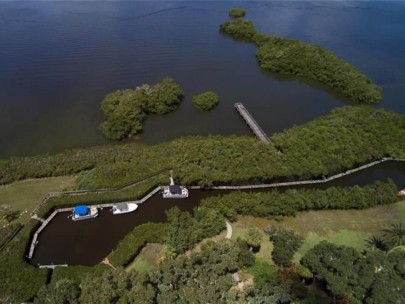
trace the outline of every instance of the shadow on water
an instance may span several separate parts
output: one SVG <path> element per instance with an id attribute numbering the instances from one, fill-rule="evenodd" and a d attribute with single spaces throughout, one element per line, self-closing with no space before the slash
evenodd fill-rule
<path id="1" fill-rule="evenodd" d="M 164 222 L 166 218 L 165 211 L 175 206 L 182 210 L 191 212 L 204 198 L 225 194 L 231 192 L 222 190 L 191 190 L 188 199 L 163 199 L 160 194 L 156 194 L 149 200 L 140 206 L 136 212 L 117 216 L 112 214 L 108 208 L 99 211 L 99 218 L 83 221 L 73 222 L 70 217 L 70 213 L 59 213 L 39 236 L 39 242 L 37 246 L 31 264 L 36 265 L 60 264 L 77 265 L 95 265 L 108 255 L 117 245 L 122 238 L 136 226 L 149 222 Z M 405 162 L 386 162 L 328 183 L 315 186 L 322 189 L 333 186 L 342 186 L 365 185 L 380 180 L 393 179 L 400 189 L 405 188 Z M 259 191 L 272 191 L 270 190 L 255 190 Z"/>

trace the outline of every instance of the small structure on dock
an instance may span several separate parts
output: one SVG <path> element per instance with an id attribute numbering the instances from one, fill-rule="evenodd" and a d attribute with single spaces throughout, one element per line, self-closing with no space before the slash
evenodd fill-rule
<path id="1" fill-rule="evenodd" d="M 263 142 L 267 144 L 271 141 L 270 140 L 266 133 L 263 131 L 259 125 L 252 116 L 247 110 L 242 103 L 235 103 L 234 107 L 235 107 L 245 121 L 257 137 Z"/>

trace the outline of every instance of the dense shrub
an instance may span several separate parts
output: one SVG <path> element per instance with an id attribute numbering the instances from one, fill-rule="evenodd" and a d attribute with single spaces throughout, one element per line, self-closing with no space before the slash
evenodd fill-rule
<path id="1" fill-rule="evenodd" d="M 405 116 L 364 106 L 339 108 L 324 116 L 303 125 L 294 127 L 272 136 L 270 145 L 264 145 L 254 137 L 218 136 L 180 138 L 167 143 L 151 146 L 136 144 L 118 145 L 72 150 L 51 156 L 13 158 L 0 163 L 0 184 L 8 183 L 22 178 L 52 176 L 69 174 L 90 168 L 94 168 L 81 174 L 80 183 L 81 188 L 94 188 L 119 185 L 166 167 L 172 167 L 174 176 L 178 182 L 185 184 L 197 184 L 209 186 L 215 184 L 237 184 L 300 180 L 330 176 L 385 156 L 405 158 L 405 141 L 398 140 L 405 137 Z"/>
<path id="2" fill-rule="evenodd" d="M 167 228 L 167 224 L 161 223 L 147 223 L 136 227 L 121 240 L 118 245 L 108 256 L 109 261 L 115 266 L 125 266 L 131 262 L 134 258 L 140 251 L 144 245 L 148 242 L 153 243 L 162 243 Z"/>
<path id="3" fill-rule="evenodd" d="M 109 94 L 105 97 L 101 104 L 101 108 L 107 120 L 100 125 L 101 131 L 107 138 L 119 140 L 138 133 L 142 130 L 142 125 L 143 121 L 148 114 L 164 114 L 172 111 L 176 109 L 180 102 L 180 98 L 183 94 L 179 85 L 174 82 L 173 79 L 167 77 L 157 84 L 151 85 L 146 84 L 133 90 L 133 89 L 120 90 Z"/>
<path id="4" fill-rule="evenodd" d="M 344 188 L 340 188 L 332 187 L 325 190 L 313 189 L 289 189 L 283 192 L 280 192 L 276 190 L 267 192 L 234 192 L 218 197 L 213 197 L 207 198 L 202 201 L 202 205 L 209 208 L 214 208 L 232 220 L 236 219 L 237 214 L 247 215 L 272 218 L 279 216 L 294 216 L 298 211 L 311 210 L 338 209 L 363 209 L 372 207 L 377 205 L 388 204 L 397 201 L 397 186 L 390 180 L 386 182 L 377 181 L 373 184 L 362 187 L 357 186 Z"/>
<path id="5" fill-rule="evenodd" d="M 356 102 L 373 104 L 378 102 L 382 99 L 381 92 L 381 88 L 368 79 L 354 66 L 339 58 L 331 52 L 320 46 L 291 39 L 279 37 L 274 35 L 270 36 L 257 32 L 252 22 L 247 20 L 239 19 L 227 21 L 220 25 L 220 30 L 234 38 L 243 40 L 254 43 L 259 47 L 256 56 L 260 67 L 265 70 L 278 73 L 299 76 L 317 81 L 331 87 L 337 92 Z"/>
<path id="6" fill-rule="evenodd" d="M 243 9 L 239 8 L 234 8 L 232 9 L 228 12 L 229 16 L 236 18 L 244 17 L 246 13 L 247 12 Z"/>
<path id="7" fill-rule="evenodd" d="M 167 211 L 168 226 L 166 231 L 165 242 L 167 243 L 174 254 L 182 253 L 186 250 L 191 248 L 196 244 L 205 238 L 213 236 L 225 229 L 225 224 L 223 216 L 214 209 L 202 208 L 201 207 L 194 210 L 194 216 L 187 212 L 182 212 L 176 207 Z"/>
<path id="8" fill-rule="evenodd" d="M 290 267 L 292 263 L 292 259 L 295 253 L 301 246 L 303 242 L 303 237 L 290 230 L 287 230 L 281 227 L 271 227 L 271 229 L 268 228 L 266 229 L 273 244 L 272 258 L 275 263 L 281 268 L 286 267 Z"/>
<path id="9" fill-rule="evenodd" d="M 256 40 L 256 35 L 257 33 L 252 21 L 247 20 L 243 19 L 235 19 L 235 20 L 223 22 L 220 26 L 220 30 L 230 36 L 234 38 L 241 39 L 250 42 L 255 42 Z"/>
<path id="10" fill-rule="evenodd" d="M 353 248 L 345 246 L 339 246 L 323 241 L 308 251 L 300 262 L 311 271 L 317 279 L 326 285 L 326 289 L 333 298 L 341 299 L 348 296 L 357 299 L 354 303 L 362 301 L 364 303 L 402 303 L 405 292 L 405 287 L 404 283 L 405 275 L 404 271 L 405 251 L 398 250 L 385 254 L 380 251 L 371 251 L 360 253 Z"/>
<path id="11" fill-rule="evenodd" d="M 35 296 L 39 288 L 46 283 L 48 270 L 44 269 L 37 269 L 26 263 L 24 259 L 27 245 L 30 238 L 31 232 L 37 225 L 36 221 L 31 221 L 21 231 L 5 248 L 0 254 L 0 303 L 16 303 L 27 302 Z"/>
<path id="12" fill-rule="evenodd" d="M 254 259 L 253 255 L 245 247 L 241 247 L 240 243 L 229 240 L 221 240 L 217 242 L 209 241 L 201 245 L 200 251 L 192 252 L 186 256 L 180 256 L 174 259 L 166 260 L 157 270 L 145 274 L 119 269 L 113 271 L 109 270 L 103 272 L 84 275 L 79 282 L 68 278 L 64 278 L 54 281 L 46 287 L 40 289 L 34 303 L 143 303 L 156 303 L 160 304 L 173 303 L 234 303 L 238 299 L 242 302 L 248 302 L 239 297 L 244 295 L 239 292 L 235 293 L 234 282 L 230 275 L 239 269 L 251 265 L 241 263 L 240 255 L 249 255 Z"/>
<path id="13" fill-rule="evenodd" d="M 208 111 L 214 108 L 218 103 L 218 99 L 219 99 L 218 95 L 211 91 L 208 91 L 193 97 L 192 100 L 193 106 L 202 111 Z"/>

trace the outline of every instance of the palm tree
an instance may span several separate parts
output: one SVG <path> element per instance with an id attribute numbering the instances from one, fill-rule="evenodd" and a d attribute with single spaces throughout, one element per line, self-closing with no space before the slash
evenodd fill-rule
<path id="1" fill-rule="evenodd" d="M 404 245 L 405 245 L 405 227 L 404 223 L 400 222 L 399 223 L 395 223 L 391 224 L 390 228 L 385 229 L 381 230 L 384 232 L 383 236 L 387 244 L 393 247 Z"/>
<path id="2" fill-rule="evenodd" d="M 377 236 L 373 235 L 371 237 L 365 240 L 366 242 L 366 246 L 370 248 L 376 248 L 382 251 L 388 251 L 389 247 L 385 241 L 381 236 Z"/>

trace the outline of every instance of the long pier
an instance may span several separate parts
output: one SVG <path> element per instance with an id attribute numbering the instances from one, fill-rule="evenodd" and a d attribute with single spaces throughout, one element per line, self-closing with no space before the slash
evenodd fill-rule
<path id="1" fill-rule="evenodd" d="M 208 189 L 212 190 L 246 190 L 261 189 L 282 187 L 286 187 L 306 185 L 321 184 L 327 183 L 340 178 L 368 168 L 387 161 L 396 161 L 405 162 L 405 159 L 398 159 L 390 157 L 383 157 L 382 159 L 363 165 L 357 168 L 351 169 L 341 173 L 328 177 L 322 179 L 306 180 L 297 181 L 272 183 L 268 184 L 259 184 L 235 186 L 230 185 L 228 186 L 213 186 Z M 203 187 L 199 186 L 188 186 L 188 188 L 193 190 L 204 189 Z"/>
<path id="2" fill-rule="evenodd" d="M 247 110 L 242 103 L 235 103 L 234 107 L 235 107 L 245 121 L 257 137 L 263 142 L 267 144 L 271 141 L 270 140 L 266 133 L 265 133 L 253 117 Z"/>

